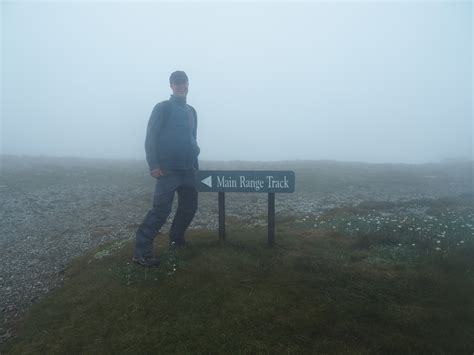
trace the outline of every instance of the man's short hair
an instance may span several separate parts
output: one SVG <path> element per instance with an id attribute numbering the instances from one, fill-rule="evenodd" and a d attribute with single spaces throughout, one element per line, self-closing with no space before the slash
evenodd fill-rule
<path id="1" fill-rule="evenodd" d="M 183 71 L 174 71 L 169 78 L 170 84 L 179 84 L 188 82 L 188 78 L 185 72 Z"/>

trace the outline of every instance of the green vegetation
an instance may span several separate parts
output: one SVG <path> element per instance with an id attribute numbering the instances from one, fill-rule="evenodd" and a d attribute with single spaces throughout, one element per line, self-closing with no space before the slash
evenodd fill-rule
<path id="1" fill-rule="evenodd" d="M 133 241 L 110 244 L 75 260 L 68 269 L 64 286 L 55 290 L 29 312 L 19 328 L 19 336 L 3 349 L 12 353 L 231 353 L 428 353 L 432 354 L 459 353 L 471 354 L 474 349 L 474 257 L 472 196 L 461 196 L 457 199 L 393 204 L 364 203 L 354 208 L 338 208 L 319 216 L 299 216 L 278 218 L 276 246 L 271 248 L 266 245 L 266 228 L 249 229 L 235 222 L 229 227 L 227 241 L 219 243 L 215 231 L 191 231 L 187 248 L 169 252 L 166 246 L 167 236 L 158 237 L 156 248 L 162 257 L 162 266 L 157 269 L 147 269 L 129 263 Z"/>

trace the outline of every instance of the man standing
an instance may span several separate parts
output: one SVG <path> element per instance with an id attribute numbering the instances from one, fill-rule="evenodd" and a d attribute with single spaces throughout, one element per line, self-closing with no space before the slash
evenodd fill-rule
<path id="1" fill-rule="evenodd" d="M 198 157 L 200 150 L 196 142 L 197 128 L 197 115 L 195 109 L 186 103 L 189 83 L 186 73 L 182 71 L 174 71 L 170 77 L 170 85 L 172 92 L 170 99 L 157 104 L 152 111 L 148 124 L 145 143 L 146 157 L 151 174 L 156 180 L 152 207 L 137 230 L 133 262 L 145 266 L 158 266 L 160 262 L 158 257 L 153 255 L 153 240 L 167 219 L 171 211 L 175 192 L 178 194 L 178 207 L 170 231 L 170 246 L 184 246 L 185 242 L 184 234 L 192 220 L 197 208 L 197 193 L 194 182 L 195 172 L 198 168 Z"/>

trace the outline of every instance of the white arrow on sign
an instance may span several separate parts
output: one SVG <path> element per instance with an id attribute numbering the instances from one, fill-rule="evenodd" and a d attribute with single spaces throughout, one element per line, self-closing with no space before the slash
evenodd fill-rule
<path id="1" fill-rule="evenodd" d="M 206 179 L 201 180 L 201 182 L 212 188 L 212 176 L 209 176 L 205 178 Z"/>

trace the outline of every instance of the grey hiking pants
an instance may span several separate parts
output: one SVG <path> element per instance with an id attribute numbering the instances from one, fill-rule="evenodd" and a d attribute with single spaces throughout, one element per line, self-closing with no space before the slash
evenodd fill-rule
<path id="1" fill-rule="evenodd" d="M 134 257 L 148 257 L 153 255 L 153 241 L 166 221 L 171 212 L 175 191 L 178 195 L 178 207 L 170 229 L 170 241 L 184 241 L 184 234 L 192 220 L 197 209 L 198 199 L 198 194 L 195 187 L 195 171 L 192 169 L 184 171 L 177 170 L 169 171 L 165 171 L 165 175 L 157 178 L 153 198 L 153 205 L 140 225 L 136 233 L 136 241 L 134 253 Z"/>

